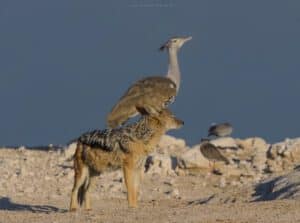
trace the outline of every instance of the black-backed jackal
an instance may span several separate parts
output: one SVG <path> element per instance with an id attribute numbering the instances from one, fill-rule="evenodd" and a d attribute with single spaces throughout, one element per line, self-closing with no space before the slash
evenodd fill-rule
<path id="1" fill-rule="evenodd" d="M 153 151 L 161 138 L 168 130 L 180 128 L 184 122 L 178 119 L 168 110 L 164 110 L 156 116 L 147 114 L 142 116 L 140 120 L 133 124 L 121 128 L 101 131 L 97 130 L 83 134 L 77 140 L 77 146 L 74 161 L 75 178 L 71 196 L 70 210 L 75 211 L 79 205 L 83 205 L 86 210 L 91 209 L 89 191 L 93 182 L 93 178 L 99 174 L 110 169 L 114 169 L 123 168 L 124 177 L 128 193 L 127 192 L 128 203 L 130 207 L 137 207 L 137 198 L 141 175 L 147 155 Z"/>

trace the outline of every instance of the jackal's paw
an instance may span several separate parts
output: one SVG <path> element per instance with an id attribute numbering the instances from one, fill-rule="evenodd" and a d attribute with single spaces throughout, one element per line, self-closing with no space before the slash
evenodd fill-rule
<path id="1" fill-rule="evenodd" d="M 77 208 L 71 208 L 70 207 L 69 212 L 76 212 L 77 210 Z"/>

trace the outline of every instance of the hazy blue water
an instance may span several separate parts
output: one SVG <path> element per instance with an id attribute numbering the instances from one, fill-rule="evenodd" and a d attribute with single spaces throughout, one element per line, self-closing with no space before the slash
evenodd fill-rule
<path id="1" fill-rule="evenodd" d="M 25 0 L 0 0 L 0 145 L 16 145 L 63 144 L 89 129 L 104 128 L 106 114 L 131 83 L 142 77 L 165 74 L 167 67 L 167 54 L 158 52 L 158 47 L 170 37 L 176 35 L 193 35 L 193 40 L 185 45 L 180 52 L 180 61 L 183 78 L 181 89 L 175 103 L 172 107 L 174 113 L 185 121 L 185 126 L 179 131 L 172 131 L 173 135 L 187 139 L 189 144 L 197 143 L 206 134 L 208 126 L 213 122 L 230 121 L 235 127 L 233 136 L 237 137 L 260 136 L 272 142 L 288 137 L 300 136 L 299 116 L 300 112 L 299 98 L 300 88 L 300 0 L 253 0 L 249 1 L 213 0 L 131 0 L 123 1 Z"/>

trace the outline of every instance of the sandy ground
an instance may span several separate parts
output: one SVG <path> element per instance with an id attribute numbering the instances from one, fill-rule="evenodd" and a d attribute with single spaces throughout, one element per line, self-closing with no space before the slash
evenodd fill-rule
<path id="1" fill-rule="evenodd" d="M 220 177 L 195 171 L 182 176 L 172 176 L 144 175 L 138 208 L 133 209 L 127 207 L 126 191 L 121 178 L 121 172 L 111 173 L 104 177 L 99 177 L 97 184 L 93 192 L 93 210 L 88 212 L 81 210 L 75 213 L 68 212 L 69 201 L 73 178 L 72 162 L 65 159 L 60 151 L 30 151 L 22 149 L 17 150 L 11 149 L 0 149 L 0 206 L 0 223 L 19 223 L 24 222 L 28 223 L 41 222 L 46 223 L 91 222 L 215 222 L 300 222 L 300 200 L 292 199 L 261 201 L 254 183 L 240 186 L 219 186 Z"/>
<path id="2" fill-rule="evenodd" d="M 127 203 L 125 199 L 105 199 L 95 198 L 94 203 L 94 210 L 89 212 L 81 211 L 74 213 L 67 212 L 66 208 L 68 205 L 68 198 L 57 200 L 41 200 L 37 198 L 26 198 L 22 197 L 11 200 L 1 199 L 0 223 L 42 222 L 46 223 L 87 222 L 246 222 L 264 222 L 268 223 L 273 222 L 300 222 L 300 215 L 299 210 L 300 206 L 300 202 L 288 200 L 248 203 L 210 204 L 191 203 L 184 200 L 180 201 L 175 199 L 150 201 L 142 200 L 140 203 L 140 207 L 136 209 L 131 209 L 127 207 Z M 2 207 L 6 206 L 7 210 Z"/>

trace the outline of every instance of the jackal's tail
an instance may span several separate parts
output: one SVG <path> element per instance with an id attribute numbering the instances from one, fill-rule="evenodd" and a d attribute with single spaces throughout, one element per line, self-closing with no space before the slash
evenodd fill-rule
<path id="1" fill-rule="evenodd" d="M 85 146 L 80 143 L 77 143 L 76 150 L 74 156 L 74 168 L 76 168 L 80 170 L 76 173 L 79 175 L 75 176 L 75 181 L 77 181 L 78 188 L 77 197 L 78 202 L 81 207 L 83 203 L 86 195 L 86 192 L 89 186 L 90 180 L 90 172 L 89 167 L 84 164 L 83 155 L 84 149 L 85 151 Z"/>

